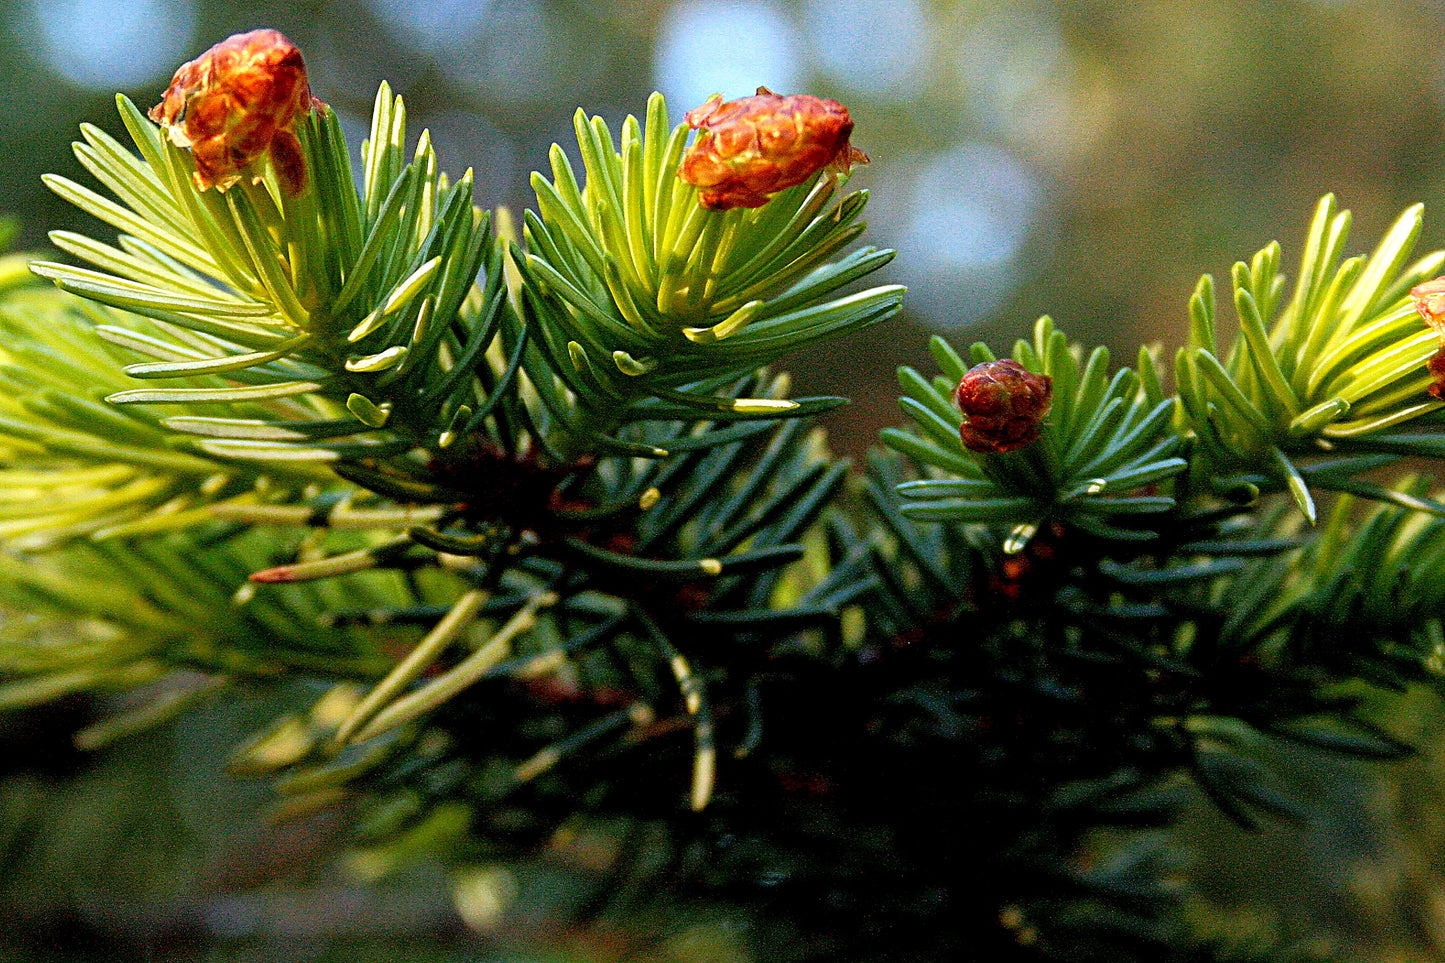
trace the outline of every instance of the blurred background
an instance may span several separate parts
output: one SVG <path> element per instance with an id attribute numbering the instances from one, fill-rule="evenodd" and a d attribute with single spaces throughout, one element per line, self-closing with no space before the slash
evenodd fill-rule
<path id="1" fill-rule="evenodd" d="M 788 362 L 803 393 L 841 393 L 857 400 L 829 423 L 837 449 L 859 455 L 896 416 L 893 369 L 904 362 L 931 368 L 924 345 L 935 331 L 962 345 L 985 338 L 1001 351 L 1048 312 L 1076 339 L 1107 344 L 1127 363 L 1140 342 L 1180 343 L 1187 295 L 1202 271 L 1220 275 L 1274 238 L 1291 264 L 1316 198 L 1331 190 L 1356 214 L 1353 249 L 1363 251 L 1406 204 L 1427 203 L 1424 247 L 1445 244 L 1445 3 L 1440 0 L 472 0 L 342 0 L 293 3 L 198 0 L 0 0 L 0 213 L 20 218 L 22 246 L 41 246 L 48 228 L 96 229 L 39 184 L 48 170 L 86 179 L 68 149 L 81 121 L 119 132 L 112 96 L 122 90 L 145 108 L 158 101 L 175 68 L 226 35 L 264 25 L 279 28 L 304 49 L 314 93 L 337 109 L 356 143 L 383 78 L 406 98 L 414 134 L 429 126 L 446 169 L 475 168 L 479 205 L 531 206 L 528 182 L 553 140 L 571 147 L 571 114 L 579 105 L 616 123 L 660 89 L 677 117 L 716 91 L 732 99 L 763 84 L 781 93 L 809 92 L 842 100 L 858 122 L 853 142 L 874 158 L 852 182 L 871 191 L 869 242 L 901 252 L 880 279 L 910 285 L 904 319 Z M 368 946 L 394 961 L 422 930 L 438 941 L 423 959 L 471 959 L 467 935 L 484 928 L 510 883 L 485 875 L 454 892 L 424 871 L 390 896 L 344 877 L 301 895 L 215 897 L 304 867 L 330 830 L 314 823 L 301 836 L 257 842 L 248 827 L 265 789 L 223 781 L 216 764 L 247 720 L 229 716 L 196 720 L 83 765 L 66 748 L 0 729 L 10 775 L 0 788 L 0 870 L 7 870 L 0 919 L 22 919 L 40 942 L 8 943 L 0 924 L 0 959 L 71 959 L 63 932 L 130 934 L 148 948 L 200 932 L 233 947 L 222 959 L 370 959 Z M 1286 931 L 1335 934 L 1375 959 L 1445 959 L 1445 898 L 1438 849 L 1438 768 L 1423 763 L 1383 795 L 1370 795 L 1364 770 L 1302 758 L 1297 767 L 1354 815 L 1332 827 L 1244 844 L 1269 858 L 1241 861 L 1238 831 L 1203 820 L 1199 832 L 1221 906 L 1269 893 L 1282 905 Z M 674 928 L 649 959 L 744 960 L 741 937 L 702 914 L 697 928 Z M 1300 867 L 1336 865 L 1340 852 L 1358 853 L 1366 869 L 1309 879 L 1303 891 L 1284 892 L 1279 881 Z M 24 849 L 52 868 L 18 870 L 17 838 L 60 841 Z M 85 706 L 56 708 L 55 732 L 84 721 Z M 591 946 L 580 959 L 643 958 Z M 268 845 L 281 868 L 253 860 Z"/>

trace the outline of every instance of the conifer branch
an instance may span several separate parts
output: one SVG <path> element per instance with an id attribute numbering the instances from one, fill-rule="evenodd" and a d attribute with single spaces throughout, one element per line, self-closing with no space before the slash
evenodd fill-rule
<path id="1" fill-rule="evenodd" d="M 75 156 L 107 193 L 55 176 L 50 188 L 120 232 L 113 242 L 57 231 L 54 245 L 90 267 L 41 261 L 32 270 L 90 305 L 22 287 L 10 258 L 0 266 L 0 585 L 35 620 L 0 625 L 0 707 L 147 686 L 145 699 L 82 737 L 98 745 L 243 679 L 308 677 L 334 681 L 308 712 L 284 715 L 237 754 L 236 771 L 277 776 L 291 813 L 362 799 L 378 847 L 451 818 L 498 852 L 534 851 L 569 820 L 596 815 L 697 829 L 657 815 L 709 808 L 708 832 L 745 825 L 765 856 L 718 855 L 717 879 L 752 879 L 772 853 L 803 852 L 837 906 L 883 912 L 888 933 L 908 932 L 891 908 L 961 891 L 954 843 L 1002 872 L 987 925 L 1058 959 L 1084 938 L 1152 951 L 1177 936 L 1146 856 L 1085 874 L 1069 861 L 1092 827 L 1167 822 L 1171 778 L 1182 773 L 1240 825 L 1304 815 L 1267 761 L 1282 740 L 1370 758 L 1398 758 L 1407 747 L 1364 714 L 1358 686 L 1440 685 L 1445 501 L 1429 481 L 1380 477 L 1404 458 L 1439 460 L 1445 326 L 1445 252 L 1410 261 L 1422 213 L 1408 209 L 1369 256 L 1342 260 L 1350 216 L 1321 201 L 1289 292 L 1274 243 L 1230 272 L 1237 335 L 1224 347 L 1212 278 L 1199 281 L 1169 395 L 1153 349 L 1118 371 L 1041 319 L 1008 358 L 932 340 L 938 376 L 900 370 L 908 428 L 888 429 L 857 487 L 806 420 L 844 399 L 789 397 L 788 379 L 767 369 L 787 352 L 878 323 L 899 312 L 899 287 L 853 288 L 893 253 L 857 247 L 866 192 L 844 193 L 853 123 L 841 105 L 802 95 L 710 100 L 674 128 L 659 94 L 619 132 L 579 110 L 574 123 L 580 168 L 556 145 L 519 232 L 473 205 L 471 172 L 454 181 L 439 169 L 428 133 L 408 145 L 405 104 L 383 84 L 361 154 L 360 191 L 335 113 L 310 97 L 296 50 L 271 30 L 225 40 L 245 71 L 271 64 L 261 105 L 212 129 L 188 97 L 236 107 L 224 79 L 188 64 L 150 115 L 120 97 L 120 117 L 137 152 L 87 125 Z M 723 137 L 727 125 L 797 135 L 773 154 L 759 137 Z M 817 852 L 818 836 L 858 842 L 845 861 Z M 899 830 L 914 815 L 930 821 L 924 846 Z M 1004 826 L 980 840 L 954 826 Z M 982 788 L 957 793 L 959 771 Z"/>

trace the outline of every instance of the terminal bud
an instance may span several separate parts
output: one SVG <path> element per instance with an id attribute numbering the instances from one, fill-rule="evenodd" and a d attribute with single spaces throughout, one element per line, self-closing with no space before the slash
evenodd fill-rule
<path id="1" fill-rule="evenodd" d="M 171 143 L 191 150 L 197 167 L 192 178 L 201 191 L 214 187 L 222 192 L 240 180 L 248 167 L 268 154 L 290 193 L 299 193 L 305 185 L 305 166 L 295 128 L 297 121 L 321 103 L 311 96 L 301 51 L 281 33 L 272 29 L 259 29 L 229 37 L 178 69 L 161 103 L 150 110 L 149 117 L 164 128 Z"/>
<path id="2" fill-rule="evenodd" d="M 974 452 L 994 454 L 1014 451 L 1029 446 L 1039 437 L 1044 421 L 1051 407 L 1051 377 L 1032 373 L 1014 360 L 998 360 L 977 365 L 965 374 L 953 394 L 953 401 L 963 414 L 960 436 L 965 447 Z"/>
<path id="3" fill-rule="evenodd" d="M 763 206 L 774 193 L 804 182 L 820 170 L 845 172 L 855 163 L 868 163 L 868 156 L 850 145 L 849 138 L 854 125 L 846 108 L 836 101 L 805 95 L 780 96 L 760 86 L 756 95 L 725 102 L 719 93 L 685 115 L 685 122 L 699 133 L 683 158 L 677 176 L 686 183 L 700 188 L 699 204 L 713 210 Z"/>

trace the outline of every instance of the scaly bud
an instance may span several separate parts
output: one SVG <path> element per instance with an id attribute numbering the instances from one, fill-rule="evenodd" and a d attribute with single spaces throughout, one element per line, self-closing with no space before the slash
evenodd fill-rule
<path id="1" fill-rule="evenodd" d="M 1414 286 L 1410 291 L 1410 296 L 1414 302 L 1417 310 L 1425 321 L 1445 343 L 1445 277 L 1440 277 Z"/>
<path id="2" fill-rule="evenodd" d="M 231 36 L 179 68 L 161 103 L 150 110 L 149 117 L 165 128 L 172 143 L 192 151 L 196 166 L 194 184 L 203 191 L 213 186 L 222 192 L 240 180 L 246 168 L 267 153 L 292 194 L 299 193 L 305 184 L 305 166 L 295 128 L 296 122 L 314 107 L 324 106 L 310 94 L 303 58 L 298 48 L 277 30 L 261 29 Z"/>
<path id="3" fill-rule="evenodd" d="M 1415 286 L 1409 292 L 1417 310 L 1424 320 L 1435 332 L 1440 340 L 1440 349 L 1427 361 L 1427 369 L 1434 378 L 1434 382 L 1428 389 L 1430 395 L 1438 399 L 1445 399 L 1445 277 L 1440 277 Z"/>
<path id="4" fill-rule="evenodd" d="M 977 365 L 966 373 L 955 390 L 953 400 L 963 414 L 960 436 L 965 447 L 974 452 L 995 454 L 1014 451 L 1030 445 L 1039 437 L 1043 422 L 1051 407 L 1051 377 L 1032 373 L 1014 360 L 998 360 Z"/>
<path id="5" fill-rule="evenodd" d="M 724 103 L 720 94 L 714 94 L 701 106 L 687 112 L 685 122 L 700 133 L 681 161 L 678 177 L 686 183 L 701 188 L 699 203 L 712 210 L 763 206 L 772 194 L 803 182 L 822 169 L 845 173 L 854 163 L 868 163 L 868 156 L 848 143 L 854 125 L 846 108 L 837 102 L 808 95 L 780 96 L 760 86 L 756 95 Z"/>

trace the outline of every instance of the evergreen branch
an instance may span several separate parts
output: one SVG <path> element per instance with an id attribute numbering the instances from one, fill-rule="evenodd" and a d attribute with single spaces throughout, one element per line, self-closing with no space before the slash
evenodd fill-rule
<path id="1" fill-rule="evenodd" d="M 229 675 L 268 677 L 294 670 L 373 675 L 383 667 L 377 643 L 350 629 L 317 629 L 316 615 L 332 603 L 331 592 L 296 588 L 264 595 L 234 593 L 268 548 L 263 540 L 242 538 L 217 543 L 185 534 L 138 542 L 76 543 L 37 557 L 0 553 L 0 577 L 8 602 L 57 625 L 90 626 L 55 632 L 15 623 L 0 638 L 0 701 L 30 703 L 53 698 L 62 691 L 110 691 L 128 688 L 181 667 Z M 408 604 L 417 600 L 401 585 L 351 583 L 353 597 L 369 596 L 374 604 Z"/>
<path id="2" fill-rule="evenodd" d="M 1280 651 L 1293 658 L 1347 677 L 1365 662 L 1387 664 L 1417 680 L 1433 679 L 1439 671 L 1432 653 L 1445 591 L 1429 573 L 1445 560 L 1445 529 L 1438 500 L 1426 498 L 1422 482 L 1408 478 L 1386 490 L 1365 484 L 1345 485 L 1382 504 L 1363 512 L 1350 494 L 1338 499 L 1320 536 L 1300 551 L 1258 564 L 1241 574 L 1241 583 L 1270 585 L 1268 606 L 1254 607 L 1254 593 L 1231 595 L 1227 632 L 1232 645 Z"/>
<path id="3" fill-rule="evenodd" d="M 1166 482 L 1184 470 L 1187 462 L 1174 455 L 1179 443 L 1167 434 L 1172 403 L 1149 404 L 1138 377 L 1127 368 L 1107 378 L 1107 352 L 1096 348 L 1082 370 L 1063 336 L 1046 317 L 1037 324 L 1033 343 L 1018 342 L 1015 359 L 1054 379 L 1055 415 L 1044 423 L 1037 443 L 1018 452 L 981 455 L 967 452 L 959 435 L 964 416 L 952 399 L 952 374 L 968 370 L 964 362 L 942 339 L 933 339 L 932 350 L 949 376 L 928 381 L 910 368 L 900 370 L 900 382 L 907 393 L 900 403 L 922 436 L 885 431 L 884 443 L 939 472 L 939 477 L 903 484 L 898 494 L 920 501 L 904 504 L 902 514 L 919 519 L 990 524 L 1012 521 L 1035 530 L 1049 520 L 1091 525 L 1097 530 L 1129 531 L 1109 523 L 1110 517 L 1169 510 L 1174 501 L 1163 495 L 1142 499 L 1127 497 L 1127 493 Z M 987 363 L 993 356 L 977 345 L 973 355 Z"/>
<path id="4" fill-rule="evenodd" d="M 263 471 L 212 455 L 204 446 L 176 443 L 164 419 L 151 409 L 135 406 L 120 410 L 102 404 L 99 399 L 126 383 L 109 351 L 92 337 L 94 322 L 116 317 L 102 308 L 83 312 L 56 297 L 37 292 L 11 296 L 0 308 L 0 329 L 5 332 L 6 347 L 0 350 L 0 381 L 10 388 L 0 400 L 0 445 L 10 450 L 0 461 L 0 531 L 17 545 L 34 549 L 80 537 L 100 537 L 184 527 L 207 519 L 206 506 L 252 499 L 259 487 L 279 497 L 326 478 L 306 466 L 276 466 Z M 223 389 L 196 387 L 178 390 L 205 393 Z"/>
<path id="5" fill-rule="evenodd" d="M 1046 317 L 1003 363 L 983 344 L 962 356 L 940 338 L 929 345 L 942 375 L 899 372 L 910 429 L 890 429 L 861 489 L 865 513 L 839 500 L 848 472 L 803 420 L 841 399 L 787 399 L 787 380 L 758 369 L 790 350 L 882 321 L 899 310 L 900 288 L 849 289 L 893 255 L 854 244 L 867 198 L 830 173 L 755 197 L 760 207 L 716 210 L 676 174 L 689 136 L 657 96 L 619 132 L 578 112 L 579 171 L 557 146 L 518 239 L 471 204 L 472 179 L 441 174 L 427 133 L 408 149 L 405 106 L 383 85 L 363 151 L 359 194 L 336 116 L 321 106 L 295 117 L 295 158 L 272 149 L 223 178 L 122 98 L 118 107 L 139 155 L 94 128 L 83 127 L 78 160 L 114 199 L 61 178 L 53 189 L 121 231 L 113 244 L 57 232 L 55 245 L 94 267 L 37 263 L 35 273 L 100 304 L 83 315 L 29 295 L 6 299 L 0 367 L 0 583 L 67 635 L 0 629 L 0 706 L 132 686 L 196 668 L 210 681 L 303 674 L 347 680 L 243 750 L 238 769 L 282 774 L 290 811 L 370 795 L 379 836 L 458 812 L 494 852 L 519 839 L 535 847 L 581 811 L 655 820 L 656 803 L 639 801 L 660 765 L 691 766 L 685 803 L 699 811 L 721 790 L 710 828 L 752 823 L 784 839 L 862 839 L 854 875 L 887 879 L 895 903 L 927 901 L 959 887 L 954 824 L 1000 826 L 965 861 L 1029 869 L 1025 884 L 1001 872 L 997 926 L 1046 956 L 1086 938 L 1160 948 L 1163 896 L 1136 877 L 1146 857 L 1080 874 L 1065 859 L 1093 826 L 1159 824 L 1171 811 L 1157 789 L 1181 770 L 1239 822 L 1299 814 L 1258 755 L 1273 737 L 1384 759 L 1404 750 L 1328 686 L 1361 679 L 1386 687 L 1439 678 L 1445 507 L 1425 482 L 1384 485 L 1364 474 L 1441 450 L 1425 361 L 1434 344 L 1403 297 L 1445 254 L 1408 264 L 1420 213 L 1407 210 L 1370 257 L 1340 262 L 1350 218 L 1322 201 L 1288 298 L 1274 243 L 1231 271 L 1239 337 L 1221 350 L 1212 279 L 1196 287 L 1173 399 L 1161 387 L 1156 351 L 1113 373 L 1108 351 L 1073 347 Z M 984 383 L 970 365 L 1004 371 L 1004 429 L 990 436 L 963 383 Z M 165 715 L 178 694 L 93 732 L 94 741 Z M 820 747 L 819 723 L 848 740 L 849 766 Z M 985 788 L 959 796 L 943 780 L 962 767 Z M 922 846 L 898 832 L 901 813 L 926 817 Z M 831 899 L 858 886 L 823 859 Z M 23 539 L 64 545 L 44 558 L 12 554 Z"/>
<path id="6" fill-rule="evenodd" d="M 1416 205 L 1402 214 L 1368 258 L 1339 262 L 1348 233 L 1349 213 L 1337 212 L 1332 195 L 1320 201 L 1307 238 L 1299 279 L 1285 309 L 1273 312 L 1284 282 L 1278 271 L 1279 249 L 1275 243 L 1233 269 L 1234 297 L 1241 335 L 1226 356 L 1216 354 L 1213 283 L 1205 276 L 1191 299 L 1191 343 L 1179 352 L 1176 369 L 1182 409 L 1199 442 L 1200 461 L 1190 477 L 1221 476 L 1248 466 L 1267 466 L 1268 487 L 1289 490 L 1302 513 L 1313 520 L 1313 500 L 1305 484 L 1307 460 L 1343 442 L 1359 449 L 1373 435 L 1436 410 L 1441 403 L 1426 396 L 1431 377 L 1424 366 L 1437 344 L 1432 332 L 1420 329 L 1419 316 L 1406 293 L 1445 265 L 1445 252 L 1435 252 L 1406 265 L 1420 229 L 1422 209 Z"/>
<path id="7" fill-rule="evenodd" d="M 581 438 L 605 437 L 656 398 L 701 408 L 718 400 L 699 384 L 733 378 L 819 339 L 876 323 L 897 312 L 901 288 L 887 287 L 827 301 L 833 292 L 885 264 L 892 253 L 862 249 L 830 264 L 827 259 L 854 239 L 865 196 L 851 195 L 831 215 L 826 210 L 837 184 L 826 177 L 781 193 L 759 209 L 709 212 L 697 203 L 697 190 L 677 180 L 674 173 L 685 142 L 685 127 L 669 128 L 663 98 L 652 96 L 645 128 L 630 116 L 624 124 L 620 151 L 603 121 L 578 113 L 575 126 L 587 179 L 581 186 L 563 150 L 552 150 L 552 179 L 533 175 L 541 215 L 526 217 L 527 253 L 516 254 L 530 315 L 538 319 L 544 355 L 573 398 L 567 408 L 551 407 Z M 765 415 L 787 409 L 759 404 L 754 414 Z"/>
<path id="8" fill-rule="evenodd" d="M 60 246 L 94 263 L 99 270 L 39 262 L 33 270 L 67 290 L 153 318 L 155 328 L 113 324 L 102 334 L 160 360 L 127 366 L 133 377 L 222 376 L 241 385 L 115 391 L 111 403 L 242 403 L 305 395 L 342 403 L 338 414 L 354 418 L 350 432 L 325 430 L 330 439 L 299 445 L 275 436 L 293 430 L 286 421 L 258 418 L 247 439 L 201 443 L 202 449 L 228 458 L 295 461 L 348 459 L 449 443 L 482 427 L 496 403 L 482 386 L 512 367 L 488 368 L 505 349 L 489 352 L 494 342 L 519 340 L 505 319 L 500 250 L 491 239 L 487 216 L 472 207 L 470 173 L 453 184 L 438 172 L 428 137 L 423 135 L 410 162 L 404 164 L 405 110 L 385 86 L 379 91 L 362 199 L 356 197 L 344 141 L 330 108 L 314 109 L 298 127 L 303 164 L 313 175 L 299 194 L 282 187 L 269 166 L 225 192 L 196 190 L 194 156 L 166 139 L 123 97 L 120 109 L 141 159 L 92 129 L 82 150 L 93 173 L 121 200 L 121 206 L 66 182 L 53 182 L 63 194 L 125 231 L 117 248 L 73 235 L 57 235 Z M 173 424 L 183 429 L 216 425 L 181 419 Z M 512 390 L 508 375 L 496 387 Z"/>

